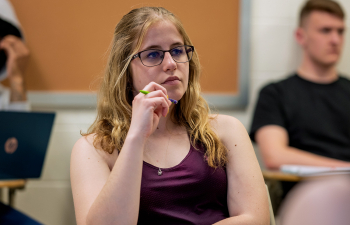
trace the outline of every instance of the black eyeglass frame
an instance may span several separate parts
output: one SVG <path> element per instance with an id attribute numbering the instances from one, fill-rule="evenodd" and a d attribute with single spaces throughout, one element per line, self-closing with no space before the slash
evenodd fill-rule
<path id="1" fill-rule="evenodd" d="M 179 45 L 181 46 L 177 46 L 169 50 L 152 49 L 147 49 L 140 52 L 139 52 L 133 56 L 132 57 L 131 61 L 135 59 L 136 58 L 140 58 L 141 63 L 145 66 L 148 67 L 152 67 L 160 65 L 162 63 L 166 52 L 169 52 L 169 53 L 174 61 L 178 63 L 184 63 L 188 62 L 192 59 L 193 55 L 193 53 L 191 54 L 191 58 L 189 59 L 185 62 L 179 62 L 174 59 L 170 52 L 174 49 L 181 47 L 190 47 L 192 52 L 194 52 L 194 46 L 188 45 Z M 163 52 L 163 56 L 159 64 L 151 66 L 148 66 L 143 63 L 141 58 L 140 55 L 142 53 L 146 51 L 150 51 L 148 50 L 154 50 Z"/>

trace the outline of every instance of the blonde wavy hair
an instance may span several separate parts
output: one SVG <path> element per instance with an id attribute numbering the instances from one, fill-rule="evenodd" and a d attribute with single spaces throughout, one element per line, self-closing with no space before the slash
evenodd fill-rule
<path id="1" fill-rule="evenodd" d="M 176 16 L 167 10 L 161 7 L 141 7 L 143 8 L 134 9 L 124 16 L 116 26 L 107 65 L 102 83 L 98 95 L 97 118 L 84 135 L 94 134 L 94 147 L 101 149 L 111 154 L 115 150 L 120 152 L 130 127 L 132 112 L 133 89 L 131 72 L 129 66 L 132 56 L 136 54 L 139 50 L 144 37 L 149 27 L 156 22 L 167 20 L 174 24 L 183 38 L 185 45 L 192 45 L 191 41 L 184 29 L 182 24 Z M 209 115 L 210 111 L 209 107 L 205 100 L 200 96 L 200 64 L 196 50 L 189 64 L 189 79 L 188 88 L 179 103 L 175 105 L 174 109 L 171 114 L 171 120 L 176 124 L 186 127 L 192 145 L 195 146 L 200 143 L 207 149 L 205 154 L 208 160 L 208 165 L 215 168 L 225 166 L 227 162 L 227 150 L 213 130 L 210 125 L 210 120 L 212 119 Z"/>

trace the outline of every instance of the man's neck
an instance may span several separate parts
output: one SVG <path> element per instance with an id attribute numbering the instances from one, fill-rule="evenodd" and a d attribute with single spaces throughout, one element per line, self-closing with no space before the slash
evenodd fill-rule
<path id="1" fill-rule="evenodd" d="M 338 78 L 338 74 L 335 65 L 325 66 L 327 65 L 321 65 L 313 62 L 305 57 L 302 63 L 299 67 L 297 71 L 298 75 L 304 79 L 315 83 L 327 84 L 336 81 Z"/>

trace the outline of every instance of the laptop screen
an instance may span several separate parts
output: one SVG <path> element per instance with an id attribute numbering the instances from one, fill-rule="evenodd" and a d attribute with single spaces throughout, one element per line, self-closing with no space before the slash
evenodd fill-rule
<path id="1" fill-rule="evenodd" d="M 21 112 L 0 111 L 0 179 L 13 179 L 36 178 L 40 177 L 47 149 L 52 129 L 55 113 Z"/>

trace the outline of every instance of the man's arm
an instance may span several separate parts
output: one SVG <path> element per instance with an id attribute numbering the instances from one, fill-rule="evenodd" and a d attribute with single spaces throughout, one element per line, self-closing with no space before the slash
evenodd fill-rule
<path id="1" fill-rule="evenodd" d="M 350 167 L 350 162 L 347 162 L 326 157 L 321 156 L 311 153 L 292 147 L 288 146 L 289 141 L 287 131 L 283 127 L 275 125 L 268 125 L 262 127 L 256 131 L 255 136 L 256 143 L 258 144 L 261 153 L 265 164 L 268 169 L 279 169 L 281 165 L 286 164 L 311 165 L 309 166 L 347 167 Z"/>
<path id="2" fill-rule="evenodd" d="M 280 224 L 287 225 L 303 224 L 312 225 L 327 225 L 331 224 L 342 225 L 348 225 L 350 220 L 350 188 L 349 190 L 350 182 L 350 177 L 345 175 L 343 176 L 332 176 L 322 179 L 317 179 L 305 182 L 303 184 L 299 185 L 288 195 L 283 207 L 279 214 L 279 220 Z"/>
<path id="3" fill-rule="evenodd" d="M 1 40 L 0 45 L 0 49 L 3 49 L 6 53 L 7 57 L 6 66 L 6 70 L 8 78 L 10 82 L 10 102 L 22 102 L 27 100 L 26 92 L 24 82 L 24 75 L 26 64 L 28 60 L 29 54 L 29 50 L 25 45 L 22 40 L 15 36 L 11 35 L 7 35 Z"/>

